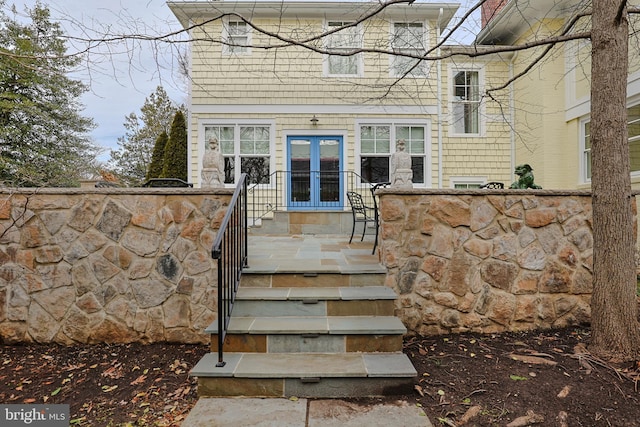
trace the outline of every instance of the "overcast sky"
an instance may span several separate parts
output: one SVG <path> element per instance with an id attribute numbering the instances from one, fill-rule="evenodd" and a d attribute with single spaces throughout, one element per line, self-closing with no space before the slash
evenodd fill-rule
<path id="1" fill-rule="evenodd" d="M 159 46 L 159 51 L 150 44 L 130 45 L 118 44 L 100 48 L 88 57 L 89 63 L 85 63 L 80 71 L 73 75 L 89 84 L 91 90 L 81 99 L 86 107 L 84 115 L 93 118 L 98 126 L 91 134 L 96 142 L 108 150 L 100 158 L 107 160 L 109 149 L 117 149 L 117 139 L 125 133 L 123 125 L 126 116 L 133 112 L 139 114 L 145 99 L 161 84 L 176 103 L 186 103 L 186 85 L 178 74 L 174 56 L 169 46 Z M 81 35 L 89 30 L 89 35 L 104 34 L 107 25 L 114 34 L 151 33 L 181 28 L 179 24 L 167 6 L 165 0 L 130 0 L 126 1 L 110 0 L 40 0 L 51 9 L 52 20 L 59 20 L 68 34 Z M 20 13 L 27 7 L 32 8 L 36 0 L 7 0 L 8 7 L 13 3 Z"/>
<path id="2" fill-rule="evenodd" d="M 101 159 L 108 159 L 108 149 L 118 149 L 117 139 L 125 133 L 123 125 L 126 116 L 133 112 L 139 113 L 146 97 L 152 93 L 161 84 L 176 103 L 187 103 L 186 82 L 178 75 L 175 46 L 169 45 L 136 44 L 112 44 L 92 50 L 93 54 L 88 56 L 88 61 L 75 76 L 90 85 L 90 91 L 82 98 L 86 108 L 83 114 L 94 119 L 98 127 L 91 133 L 95 142 L 106 149 Z M 43 4 L 48 5 L 54 20 L 59 20 L 68 34 L 95 37 L 106 33 L 117 34 L 163 34 L 181 27 L 163 0 L 40 0 Z M 19 12 L 23 12 L 26 6 L 31 8 L 37 0 L 7 0 L 7 8 L 13 3 Z M 475 0 L 461 0 L 461 4 L 473 3 Z M 74 47 L 78 49 L 85 46 L 80 44 Z"/>

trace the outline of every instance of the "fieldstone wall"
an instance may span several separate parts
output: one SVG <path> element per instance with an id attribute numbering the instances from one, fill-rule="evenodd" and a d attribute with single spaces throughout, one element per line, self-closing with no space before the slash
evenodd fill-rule
<path id="1" fill-rule="evenodd" d="M 195 189 L 105 189 L 14 191 L 0 190 L 0 342 L 53 342 L 65 344 L 107 342 L 208 342 L 202 330 L 217 317 L 216 266 L 210 255 L 211 246 L 231 196 L 229 190 L 215 190 L 216 194 Z"/>
<path id="2" fill-rule="evenodd" d="M 590 192 L 569 192 L 502 190 L 432 190 L 396 192 L 382 189 L 379 194 L 381 210 L 381 260 L 388 270 L 387 284 L 398 292 L 397 313 L 411 333 L 428 335 L 467 331 L 490 332 L 558 327 L 586 322 L 590 319 L 590 296 L 592 289 L 592 214 Z"/>

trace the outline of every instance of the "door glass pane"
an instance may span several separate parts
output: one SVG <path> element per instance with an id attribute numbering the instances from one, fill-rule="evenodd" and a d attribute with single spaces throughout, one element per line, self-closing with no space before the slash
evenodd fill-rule
<path id="1" fill-rule="evenodd" d="M 311 150 L 311 145 L 309 140 L 292 140 L 290 144 L 291 156 L 291 181 L 290 202 L 306 202 L 310 201 L 311 178 L 310 174 L 311 170 L 310 166 Z"/>
<path id="2" fill-rule="evenodd" d="M 320 202 L 332 202 L 340 200 L 340 179 L 339 175 L 340 159 L 340 145 L 338 140 L 323 139 L 319 141 L 320 181 Z"/>

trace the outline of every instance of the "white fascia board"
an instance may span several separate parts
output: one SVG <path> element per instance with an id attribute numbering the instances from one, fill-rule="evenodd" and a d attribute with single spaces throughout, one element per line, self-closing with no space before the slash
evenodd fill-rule
<path id="1" fill-rule="evenodd" d="M 337 16 L 350 19 L 356 19 L 371 12 L 380 7 L 380 3 L 369 1 L 355 1 L 351 2 L 342 0 L 335 1 L 331 0 L 325 1 L 272 1 L 241 0 L 231 1 L 167 1 L 168 6 L 185 29 L 194 17 L 202 18 L 211 17 L 222 14 L 235 13 L 243 16 L 248 19 L 256 17 L 320 17 Z M 455 14 L 459 7 L 460 3 L 437 3 L 422 1 L 414 1 L 392 5 L 381 12 L 380 16 L 387 19 L 400 18 L 404 19 L 408 16 L 418 19 L 438 20 L 442 9 L 441 26 L 446 26 Z"/>
<path id="2" fill-rule="evenodd" d="M 198 104 L 189 106 L 192 113 L 201 114 L 211 113 L 216 114 L 283 114 L 331 114 L 335 115 L 342 114 L 423 114 L 434 115 L 438 112 L 436 105 L 426 105 L 422 106 L 412 105 L 375 106 L 361 105 L 328 105 L 324 104 L 320 105 L 275 105 L 255 104 L 251 105 L 229 104 L 225 105 L 219 104 Z"/>

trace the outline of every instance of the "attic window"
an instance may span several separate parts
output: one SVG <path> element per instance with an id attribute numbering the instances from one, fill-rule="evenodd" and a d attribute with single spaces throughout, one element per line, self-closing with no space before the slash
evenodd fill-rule
<path id="1" fill-rule="evenodd" d="M 426 62 L 413 58 L 405 56 L 401 54 L 419 56 L 424 55 L 426 48 L 424 25 L 419 22 L 415 23 L 397 22 L 393 24 L 393 30 L 391 44 L 394 53 L 400 54 L 392 57 L 392 76 L 403 77 L 406 75 L 416 77 L 423 77 L 427 75 L 427 66 Z"/>
<path id="2" fill-rule="evenodd" d="M 232 20 L 226 22 L 224 29 L 225 34 L 223 34 L 224 44 L 223 52 L 227 54 L 250 54 L 249 46 L 251 41 L 250 38 L 250 28 L 246 22 L 242 21 L 230 21 Z"/>
<path id="3" fill-rule="evenodd" d="M 327 22 L 327 31 L 331 31 L 343 27 L 347 27 L 327 36 L 325 40 L 326 49 L 332 52 L 339 53 L 339 55 L 330 55 L 325 59 L 326 67 L 325 74 L 335 76 L 357 76 L 361 74 L 361 59 L 359 54 L 347 55 L 351 52 L 361 47 L 361 39 L 358 26 L 350 26 L 352 22 L 334 21 Z"/>

